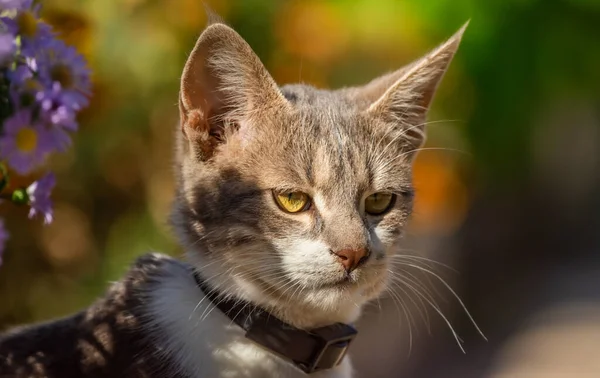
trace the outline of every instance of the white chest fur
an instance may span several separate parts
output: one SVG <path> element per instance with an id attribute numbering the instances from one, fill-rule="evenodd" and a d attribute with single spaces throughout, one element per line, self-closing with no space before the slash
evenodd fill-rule
<path id="1" fill-rule="evenodd" d="M 309 377 L 305 373 L 244 337 L 244 331 L 218 310 L 203 294 L 198 288 L 194 280 L 183 266 L 173 264 L 168 267 L 166 273 L 152 288 L 150 304 L 148 302 L 148 325 L 152 327 L 156 336 L 156 342 L 176 361 L 181 372 L 192 377 L 254 378 L 285 377 Z M 309 375 L 315 378 L 348 378 L 352 376 L 352 370 L 349 358 L 345 357 L 341 364 L 335 368 Z"/>

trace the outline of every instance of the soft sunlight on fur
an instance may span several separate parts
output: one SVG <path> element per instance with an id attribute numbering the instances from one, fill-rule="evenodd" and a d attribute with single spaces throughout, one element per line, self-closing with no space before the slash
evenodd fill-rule
<path id="1" fill-rule="evenodd" d="M 106 296 L 83 312 L 53 323 L 32 327 L 0 341 L 0 355 L 10 350 L 10 367 L 0 361 L 0 376 L 25 376 L 41 344 L 47 354 L 58 334 L 70 344 L 82 346 L 76 353 L 65 349 L 62 364 L 50 359 L 48 377 L 299 377 L 306 375 L 291 363 L 245 337 L 245 331 L 216 307 L 219 300 L 231 300 L 253 309 L 261 308 L 280 320 L 304 331 L 340 323 L 355 324 L 366 304 L 389 292 L 410 326 L 416 320 L 408 305 L 412 305 L 424 320 L 429 319 L 428 308 L 440 315 L 459 339 L 428 288 L 415 276 L 415 270 L 440 281 L 462 305 L 452 289 L 418 257 L 398 256 L 399 245 L 413 208 L 412 164 L 425 139 L 426 115 L 436 89 L 459 45 L 466 24 L 449 40 L 418 61 L 360 87 L 324 90 L 301 84 L 278 87 L 250 46 L 232 29 L 215 19 L 201 34 L 183 70 L 179 100 L 180 124 L 177 131 L 175 167 L 178 183 L 171 220 L 186 254 L 188 264 L 159 255 L 143 256 Z M 346 356 L 311 376 L 319 378 L 348 378 L 352 376 L 351 357 Z M 302 208 L 292 214 L 278 205 L 274 198 L 290 198 L 301 193 Z M 83 362 L 75 365 L 64 362 L 81 353 Z M 119 344 L 128 348 L 110 353 Z M 218 299 L 206 297 L 217 292 Z"/>
<path id="2" fill-rule="evenodd" d="M 178 163 L 180 175 L 180 189 L 173 216 L 174 223 L 187 248 L 188 257 L 216 290 L 261 306 L 285 321 L 302 328 L 316 327 L 337 322 L 355 322 L 364 304 L 388 290 L 403 308 L 407 318 L 413 318 L 402 301 L 414 301 L 425 317 L 427 305 L 436 311 L 436 305 L 413 278 L 399 276 L 394 255 L 412 209 L 412 161 L 425 139 L 426 114 L 436 88 L 457 49 L 466 25 L 445 43 L 409 66 L 375 80 L 363 87 L 326 91 L 299 84 L 279 88 L 247 44 L 229 27 L 217 23 L 208 27 L 189 58 L 182 79 L 181 104 L 182 133 L 179 139 Z M 311 210 L 297 214 L 286 214 L 273 202 L 272 190 L 280 192 L 301 191 L 313 199 Z M 367 248 L 371 257 L 356 270 L 347 274 L 332 251 L 345 248 Z M 365 197 L 378 192 L 394 193 L 397 197 L 394 207 L 383 216 L 371 216 L 364 212 Z M 417 293 L 417 300 L 402 292 Z"/>

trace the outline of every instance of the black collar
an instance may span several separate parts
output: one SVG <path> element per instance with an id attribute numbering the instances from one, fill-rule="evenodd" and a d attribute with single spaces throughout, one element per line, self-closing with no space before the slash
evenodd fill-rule
<path id="1" fill-rule="evenodd" d="M 209 286 L 196 272 L 194 276 L 199 287 L 217 308 L 230 318 L 234 322 L 246 331 L 246 337 L 292 363 L 306 373 L 310 373 L 335 367 L 342 361 L 350 344 L 358 332 L 352 326 L 341 323 L 337 323 L 327 326 L 307 331 L 296 328 L 284 322 L 258 307 L 248 302 L 225 298 Z"/>

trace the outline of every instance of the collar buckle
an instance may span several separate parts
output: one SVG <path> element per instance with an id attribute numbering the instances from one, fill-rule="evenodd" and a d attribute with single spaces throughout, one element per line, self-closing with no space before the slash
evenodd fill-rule
<path id="1" fill-rule="evenodd" d="M 341 323 L 337 323 L 329 326 L 316 329 L 310 331 L 311 335 L 317 339 L 314 355 L 305 363 L 295 363 L 299 368 L 308 374 L 322 370 L 330 369 L 340 364 L 357 333 L 354 327 Z"/>
<path id="2" fill-rule="evenodd" d="M 319 371 L 333 368 L 340 364 L 357 332 L 354 327 L 341 323 L 337 323 L 308 331 L 300 330 L 271 317 L 267 313 L 257 316 L 247 330 L 245 337 L 253 341 L 284 359 L 291 362 L 299 369 L 308 374 Z"/>

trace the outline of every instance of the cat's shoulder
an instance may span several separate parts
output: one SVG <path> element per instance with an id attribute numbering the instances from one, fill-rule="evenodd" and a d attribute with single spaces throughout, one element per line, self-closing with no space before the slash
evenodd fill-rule
<path id="1" fill-rule="evenodd" d="M 125 283 L 129 283 L 136 286 L 149 284 L 153 284 L 176 271 L 186 274 L 192 275 L 192 269 L 190 265 L 168 255 L 159 253 L 148 253 L 138 257 L 130 266 L 128 270 L 120 281 Z"/>
<path id="2" fill-rule="evenodd" d="M 127 314 L 135 318 L 137 323 L 143 324 L 149 321 L 147 310 L 147 306 L 151 299 L 153 292 L 175 278 L 179 277 L 183 279 L 187 278 L 193 280 L 193 268 L 182 261 L 167 255 L 159 253 L 147 253 L 137 258 L 119 280 L 111 284 L 104 295 L 97 300 L 87 311 L 88 318 L 103 318 L 107 312 Z"/>
<path id="3" fill-rule="evenodd" d="M 147 253 L 136 258 L 130 266 L 124 278 L 126 279 L 134 279 L 151 280 L 161 276 L 171 269 L 175 269 L 190 270 L 191 268 L 187 263 L 168 255 L 154 252 L 152 253 Z"/>
<path id="4" fill-rule="evenodd" d="M 64 318 L 12 329 L 0 337 L 0 377 L 23 377 L 34 376 L 36 369 L 44 369 L 44 374 L 39 377 L 137 377 L 175 377 L 177 369 L 169 359 L 161 354 L 155 343 L 154 336 L 161 331 L 148 332 L 147 324 L 152 322 L 152 314 L 148 313 L 146 306 L 151 299 L 152 291 L 168 282 L 175 276 L 183 278 L 192 277 L 192 267 L 174 258 L 159 253 L 149 253 L 137 258 L 119 280 L 111 284 L 105 294 L 88 307 L 77 313 Z"/>

